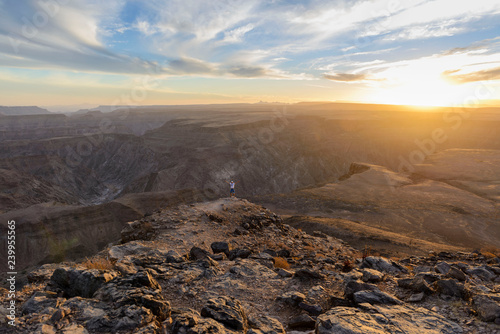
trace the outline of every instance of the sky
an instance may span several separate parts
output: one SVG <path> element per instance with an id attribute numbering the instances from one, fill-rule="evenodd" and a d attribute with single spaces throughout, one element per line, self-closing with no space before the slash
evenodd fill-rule
<path id="1" fill-rule="evenodd" d="M 500 98 L 500 0 L 393 0 L 381 1 L 344 0 L 340 1 L 222 0 L 211 1 L 185 0 L 21 0 L 0 0 L 0 105 L 78 106 L 91 105 L 158 105 L 216 103 L 253 103 L 261 101 L 292 103 L 303 101 L 339 101 L 392 104 L 466 106 L 496 105 Z"/>

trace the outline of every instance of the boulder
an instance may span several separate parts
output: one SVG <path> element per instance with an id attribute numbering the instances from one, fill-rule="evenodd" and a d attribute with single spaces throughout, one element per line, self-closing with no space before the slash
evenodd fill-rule
<path id="1" fill-rule="evenodd" d="M 197 247 L 192 247 L 189 253 L 189 258 L 192 262 L 193 261 L 203 260 L 207 258 L 209 254 L 209 252 L 201 248 Z"/>
<path id="2" fill-rule="evenodd" d="M 178 254 L 178 252 L 174 250 L 169 250 L 165 257 L 165 262 L 168 263 L 181 263 L 185 262 L 185 258 Z"/>
<path id="3" fill-rule="evenodd" d="M 316 316 L 324 312 L 322 308 L 321 305 L 317 304 L 311 304 L 304 301 L 298 304 L 298 307 L 310 314 L 314 316 Z"/>
<path id="4" fill-rule="evenodd" d="M 88 298 L 92 297 L 97 290 L 107 282 L 111 281 L 117 274 L 116 272 L 108 271 L 103 271 L 95 269 L 91 269 L 57 268 L 54 272 L 50 280 L 50 283 L 53 288 L 63 291 L 65 297 L 69 297 L 80 296 Z"/>
<path id="5" fill-rule="evenodd" d="M 418 292 L 423 292 L 427 294 L 432 294 L 434 291 L 431 287 L 423 277 L 424 276 L 417 276 L 413 278 L 400 279 L 398 280 L 397 281 L 398 286 L 407 289 L 411 290 L 413 292 L 420 293 Z"/>
<path id="6" fill-rule="evenodd" d="M 294 276 L 299 278 L 310 279 L 324 279 L 324 275 L 316 271 L 314 271 L 308 268 L 301 268 L 296 271 Z"/>
<path id="7" fill-rule="evenodd" d="M 450 269 L 446 275 L 447 277 L 456 279 L 459 281 L 465 281 L 467 278 L 466 274 L 456 266 L 452 265 Z"/>
<path id="8" fill-rule="evenodd" d="M 466 299 L 470 294 L 466 287 L 461 283 L 454 279 L 444 279 L 438 281 L 434 283 L 436 288 L 437 292 L 448 296 L 461 298 Z"/>
<path id="9" fill-rule="evenodd" d="M 191 309 L 180 309 L 174 311 L 172 315 L 172 322 L 168 333 L 177 334 L 183 334 L 187 333 L 192 334 L 204 334 L 208 333 L 213 334 L 233 334 L 235 331 L 228 330 L 220 323 L 210 318 L 202 318 L 199 313 Z"/>
<path id="10" fill-rule="evenodd" d="M 83 326 L 76 324 L 69 324 L 69 325 L 61 329 L 59 333 L 64 334 L 89 334 L 89 333 Z"/>
<path id="11" fill-rule="evenodd" d="M 365 283 L 358 280 L 347 280 L 347 281 L 344 288 L 344 297 L 349 300 L 354 300 L 354 293 L 365 290 L 375 291 L 379 291 L 379 289 L 376 285 L 368 283 Z"/>
<path id="12" fill-rule="evenodd" d="M 451 269 L 451 265 L 444 261 L 440 261 L 442 262 L 438 262 L 435 267 L 435 271 L 441 274 L 446 275 L 449 271 Z"/>
<path id="13" fill-rule="evenodd" d="M 248 320 L 249 327 L 252 328 L 246 333 L 249 334 L 256 329 L 255 333 L 270 334 L 286 334 L 285 330 L 283 326 L 277 319 L 265 315 L 261 315 L 257 317 L 249 317 Z"/>
<path id="14" fill-rule="evenodd" d="M 381 305 L 374 308 L 375 309 L 364 310 L 346 307 L 336 307 L 324 314 L 318 317 L 316 325 L 316 333 L 319 334 L 396 334 L 406 333 L 423 334 L 457 334 L 462 333 L 461 327 L 438 314 L 423 308 L 416 308 L 404 305 L 395 305 L 391 306 Z"/>
<path id="15" fill-rule="evenodd" d="M 95 294 L 95 298 L 106 302 L 110 302 L 119 307 L 133 305 L 145 307 L 150 310 L 160 322 L 170 317 L 171 308 L 169 302 L 165 300 L 161 294 L 159 284 L 146 272 L 142 272 L 135 275 L 116 279 L 101 287 Z"/>
<path id="16" fill-rule="evenodd" d="M 473 307 L 476 311 L 481 319 L 488 322 L 493 322 L 497 319 L 500 319 L 500 302 L 494 300 L 488 296 L 483 294 L 480 294 L 473 297 L 472 302 Z"/>
<path id="17" fill-rule="evenodd" d="M 382 272 L 389 273 L 394 275 L 402 273 L 407 273 L 407 269 L 395 262 L 391 260 L 381 257 L 375 257 L 371 256 L 365 258 L 362 262 L 360 266 L 361 269 L 365 268 L 369 268 L 377 270 Z"/>
<path id="18" fill-rule="evenodd" d="M 379 271 L 374 269 L 366 268 L 361 271 L 363 275 L 361 279 L 365 282 L 379 282 L 383 279 L 384 275 L 384 274 Z"/>
<path id="19" fill-rule="evenodd" d="M 304 313 L 300 315 L 295 317 L 294 317 L 289 321 L 288 326 L 290 329 L 299 330 L 303 330 L 314 329 L 316 321 L 315 319 L 314 319 L 310 316 Z"/>
<path id="20" fill-rule="evenodd" d="M 231 297 L 220 297 L 209 299 L 201 311 L 201 316 L 211 318 L 222 324 L 228 329 L 240 331 L 245 331 L 248 326 L 246 315 L 239 301 Z"/>
<path id="21" fill-rule="evenodd" d="M 236 260 L 234 259 L 240 258 L 245 259 L 249 257 L 252 253 L 249 249 L 243 248 L 237 248 L 229 252 L 228 259 L 231 261 Z"/>
<path id="22" fill-rule="evenodd" d="M 229 255 L 231 248 L 230 244 L 226 242 L 214 242 L 211 244 L 211 248 L 214 254 L 224 253 L 225 255 L 229 257 Z"/>
<path id="23" fill-rule="evenodd" d="M 395 305 L 402 304 L 402 301 L 391 295 L 387 293 L 381 291 L 373 290 L 372 291 L 368 290 L 359 291 L 354 293 L 353 299 L 356 304 L 368 303 L 372 305 L 377 304 L 391 304 Z"/>
<path id="24" fill-rule="evenodd" d="M 496 275 L 492 272 L 488 270 L 484 267 L 475 267 L 467 270 L 467 274 L 471 275 L 472 276 L 476 276 L 485 281 L 491 281 L 495 279 Z"/>
<path id="25" fill-rule="evenodd" d="M 30 314 L 34 313 L 45 314 L 52 314 L 55 310 L 65 299 L 57 298 L 57 294 L 53 292 L 45 291 L 37 291 L 22 305 L 21 310 L 21 314 Z"/>

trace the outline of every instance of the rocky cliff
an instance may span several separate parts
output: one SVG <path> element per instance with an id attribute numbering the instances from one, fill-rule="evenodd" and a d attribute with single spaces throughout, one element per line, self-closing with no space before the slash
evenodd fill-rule
<path id="1" fill-rule="evenodd" d="M 489 252 L 445 252 L 396 259 L 384 258 L 355 250 L 340 240 L 320 232 L 307 233 L 283 223 L 282 218 L 264 208 L 244 200 L 228 198 L 213 201 L 162 209 L 149 216 L 128 223 L 121 233 L 121 239 L 92 258 L 78 263 L 46 264 L 28 274 L 29 282 L 18 295 L 18 320 L 16 333 L 306 333 L 497 333 L 500 329 L 500 254 Z M 1 312 L 5 313 L 6 298 L 2 298 Z M 10 333 L 8 327 L 4 326 L 1 332 Z"/>

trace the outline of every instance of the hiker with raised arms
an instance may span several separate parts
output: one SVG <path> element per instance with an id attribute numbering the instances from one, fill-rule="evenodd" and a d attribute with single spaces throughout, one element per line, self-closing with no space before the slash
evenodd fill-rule
<path id="1" fill-rule="evenodd" d="M 226 181 L 230 186 L 230 197 L 236 197 L 235 192 L 235 184 L 239 182 L 240 181 L 234 182 L 232 179 L 230 182 Z"/>

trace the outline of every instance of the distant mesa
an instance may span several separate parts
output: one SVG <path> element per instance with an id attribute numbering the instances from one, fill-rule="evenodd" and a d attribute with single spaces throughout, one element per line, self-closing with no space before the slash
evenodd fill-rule
<path id="1" fill-rule="evenodd" d="M 51 114 L 51 112 L 46 109 L 41 108 L 36 106 L 16 106 L 12 107 L 8 106 L 0 106 L 0 114 L 7 116 L 31 115 L 46 114 Z"/>

